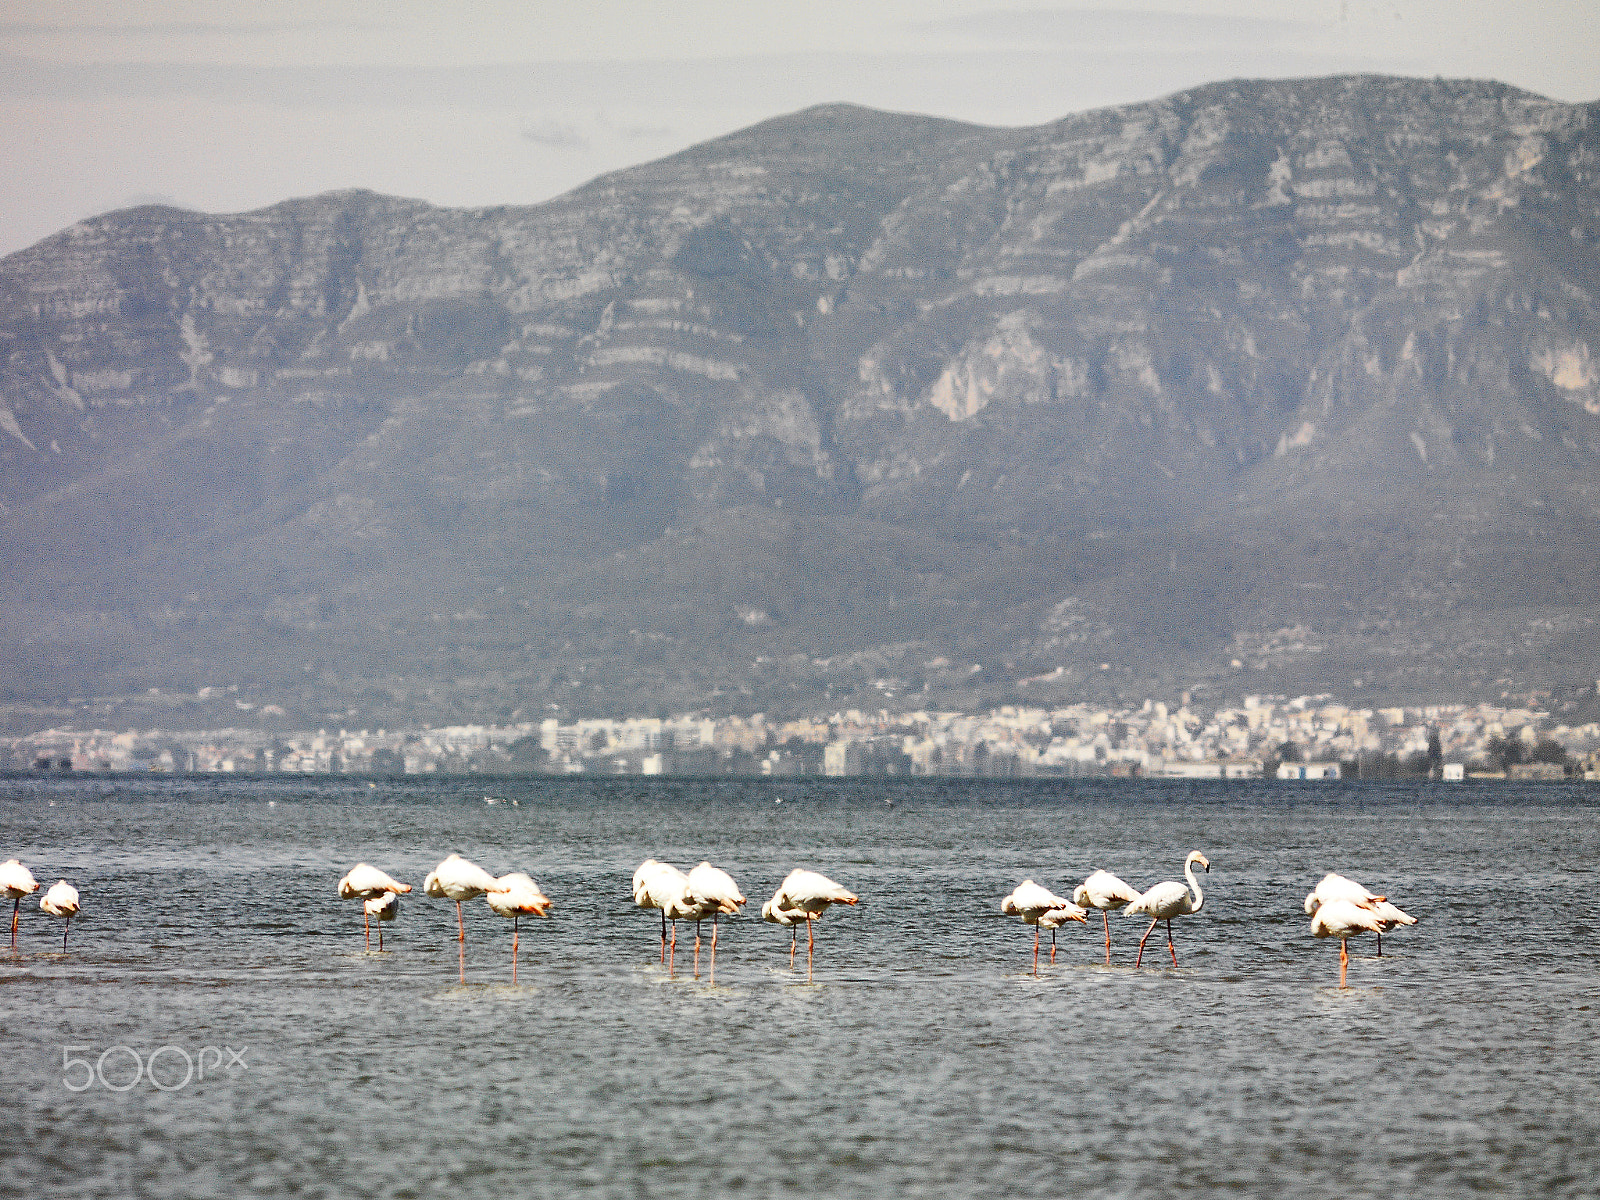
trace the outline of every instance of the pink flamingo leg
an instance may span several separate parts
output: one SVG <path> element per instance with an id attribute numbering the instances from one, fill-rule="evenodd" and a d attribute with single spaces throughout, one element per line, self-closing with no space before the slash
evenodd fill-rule
<path id="1" fill-rule="evenodd" d="M 794 958 L 796 950 L 797 940 L 797 929 L 791 924 L 791 949 L 789 961 L 789 969 L 792 971 L 794 967 Z"/>
<path id="2" fill-rule="evenodd" d="M 1039 928 L 1035 924 L 1035 939 L 1033 953 L 1033 973 L 1037 976 L 1039 941 Z"/>
<path id="3" fill-rule="evenodd" d="M 14 952 L 17 948 L 17 938 L 18 912 L 20 904 L 20 898 L 15 898 L 14 902 L 13 919 L 11 925 L 11 945 Z"/>
<path id="4" fill-rule="evenodd" d="M 666 962 L 667 952 L 667 936 L 666 921 L 664 909 L 661 909 L 661 941 L 660 962 L 663 966 Z"/>
<path id="5" fill-rule="evenodd" d="M 465 940 L 464 927 L 464 921 L 462 915 L 461 902 L 457 901 L 459 941 L 459 975 L 460 983 L 464 985 L 464 944 Z"/>
<path id="6" fill-rule="evenodd" d="M 1346 989 L 1346 975 L 1348 962 L 1347 939 L 1341 939 L 1340 962 L 1340 989 Z"/>
<path id="7" fill-rule="evenodd" d="M 365 949 L 370 952 L 370 916 L 364 911 L 364 925 Z"/>
<path id="8" fill-rule="evenodd" d="M 672 923 L 672 929 L 668 961 L 669 969 L 669 978 L 673 977 L 675 969 L 676 925 L 675 919 Z"/>
<path id="9" fill-rule="evenodd" d="M 1050 956 L 1050 964 L 1053 965 L 1055 961 L 1056 951 L 1056 930 L 1052 928 L 1052 942 Z"/>
<path id="10" fill-rule="evenodd" d="M 812 969 L 814 950 L 814 931 L 813 922 L 808 919 L 808 984 L 812 982 Z"/>
<path id="11" fill-rule="evenodd" d="M 1171 952 L 1174 967 L 1178 966 L 1172 937 L 1170 918 L 1166 922 L 1167 939 L 1169 946 L 1169 952 Z"/>
<path id="12" fill-rule="evenodd" d="M 1136 961 L 1136 969 L 1142 964 L 1142 955 L 1149 933 L 1153 931 L 1160 919 L 1157 918 L 1152 921 L 1145 934 L 1141 939 L 1139 951 Z"/>
<path id="13" fill-rule="evenodd" d="M 718 939 L 718 917 L 714 913 L 713 920 L 713 937 L 711 941 L 709 972 L 709 982 L 714 985 L 715 957 Z"/>
<path id="14" fill-rule="evenodd" d="M 694 958 L 694 971 L 693 978 L 699 979 L 699 961 L 701 942 L 701 922 L 697 920 L 696 925 L 696 932 Z"/>
<path id="15" fill-rule="evenodd" d="M 1109 928 L 1108 913 L 1102 908 L 1102 913 L 1105 935 L 1106 966 L 1111 966 L 1111 941 L 1109 935 Z"/>
<path id="16" fill-rule="evenodd" d="M 380 953 L 383 952 L 383 936 L 382 923 L 380 922 L 379 932 L 380 938 Z"/>
<path id="17" fill-rule="evenodd" d="M 513 961 L 513 985 L 516 986 L 517 978 L 518 938 L 519 923 L 520 919 L 519 915 L 514 915 Z"/>

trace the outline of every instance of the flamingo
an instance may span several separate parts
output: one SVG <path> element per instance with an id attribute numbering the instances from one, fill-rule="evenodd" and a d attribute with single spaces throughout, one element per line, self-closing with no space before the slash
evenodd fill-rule
<path id="1" fill-rule="evenodd" d="M 1073 891 L 1073 903 L 1086 908 L 1094 908 L 1102 912 L 1105 937 L 1106 965 L 1111 966 L 1111 942 L 1109 934 L 1108 911 L 1122 908 L 1139 899 L 1139 893 L 1120 878 L 1103 870 L 1097 870 Z"/>
<path id="2" fill-rule="evenodd" d="M 63 934 L 63 953 L 65 953 L 71 919 L 80 912 L 80 897 L 78 891 L 63 878 L 50 888 L 41 900 L 40 906 L 43 911 L 53 916 L 65 917 L 66 921 Z"/>
<path id="3" fill-rule="evenodd" d="M 694 906 L 696 915 L 692 917 L 696 922 L 695 975 L 698 979 L 698 963 L 700 943 L 700 923 L 706 915 L 713 919 L 713 937 L 711 945 L 709 973 L 710 981 L 714 983 L 715 954 L 718 937 L 718 917 L 722 914 L 736 914 L 747 901 L 730 875 L 706 862 L 702 862 L 689 872 L 685 900 Z"/>
<path id="4" fill-rule="evenodd" d="M 486 899 L 491 909 L 499 916 L 514 920 L 513 953 L 513 986 L 516 982 L 519 926 L 520 915 L 529 914 L 547 918 L 552 903 L 529 876 L 523 873 L 510 873 L 499 878 L 498 883 L 508 885 L 505 891 L 487 893 Z"/>
<path id="5" fill-rule="evenodd" d="M 1041 915 L 1038 921 L 1038 927 L 1048 929 L 1052 932 L 1052 939 L 1050 963 L 1054 965 L 1056 948 L 1056 930 L 1070 920 L 1086 923 L 1086 911 L 1074 903 L 1061 908 L 1053 909 Z"/>
<path id="6" fill-rule="evenodd" d="M 1183 871 L 1187 886 L 1174 880 L 1157 884 L 1125 907 L 1125 916 L 1139 913 L 1152 916 L 1153 920 L 1141 940 L 1136 968 L 1141 965 L 1144 946 L 1150 932 L 1162 921 L 1166 922 L 1169 947 L 1175 967 L 1177 962 L 1171 934 L 1171 918 L 1197 913 L 1203 908 L 1204 897 L 1200 887 L 1192 873 L 1192 866 L 1198 862 L 1209 874 L 1209 862 L 1201 852 L 1197 850 L 1189 853 L 1185 859 Z M 1191 887 L 1194 893 L 1191 900 L 1189 893 Z"/>
<path id="7" fill-rule="evenodd" d="M 1386 896 L 1376 895 L 1355 881 L 1336 873 L 1329 873 L 1323 877 L 1314 890 L 1306 896 L 1304 908 L 1307 915 L 1313 915 L 1320 905 L 1337 899 L 1349 901 L 1379 914 L 1381 926 L 1377 931 L 1377 956 L 1382 957 L 1381 942 L 1382 932 L 1400 925 L 1414 925 L 1418 920 L 1387 901 Z"/>
<path id="8" fill-rule="evenodd" d="M 349 873 L 339 881 L 338 892 L 341 899 L 359 898 L 366 902 L 384 895 L 405 894 L 412 890 L 410 885 L 400 883 L 382 871 L 363 862 L 353 867 Z M 387 916 L 380 916 L 380 920 L 393 920 L 398 906 L 392 912 L 385 908 L 375 908 L 363 903 L 366 948 L 370 951 L 370 918 L 383 912 L 390 912 Z M 382 949 L 380 927 L 380 950 Z"/>
<path id="9" fill-rule="evenodd" d="M 465 936 L 461 905 L 462 901 L 491 893 L 507 892 L 511 887 L 457 854 L 452 853 L 429 873 L 424 882 L 426 895 L 451 899 L 456 903 L 458 918 L 460 981 L 464 984 L 464 950 Z"/>
<path id="10" fill-rule="evenodd" d="M 1052 964 L 1055 933 L 1055 929 L 1067 919 L 1086 921 L 1086 911 L 1077 905 L 1056 895 L 1030 879 L 1026 879 L 1010 894 L 1001 900 L 1001 911 L 1008 915 L 1019 915 L 1026 924 L 1035 926 L 1035 936 L 1033 960 L 1033 972 L 1036 976 L 1039 942 L 1039 927 L 1047 914 L 1062 914 L 1044 927 L 1052 930 Z"/>
<path id="11" fill-rule="evenodd" d="M 1347 899 L 1334 899 L 1318 904 L 1312 917 L 1311 932 L 1317 938 L 1336 937 L 1340 939 L 1340 989 L 1345 988 L 1348 959 L 1347 938 L 1369 931 L 1381 933 L 1383 921 L 1374 910 Z"/>
<path id="12" fill-rule="evenodd" d="M 778 910 L 796 910 L 804 912 L 812 919 L 808 921 L 808 983 L 811 982 L 814 951 L 814 922 L 831 904 L 841 903 L 853 906 L 859 902 L 858 896 L 817 872 L 796 868 L 786 876 L 770 903 Z"/>
<path id="13" fill-rule="evenodd" d="M 764 920 L 791 929 L 791 947 L 789 967 L 793 971 L 793 962 L 797 941 L 797 925 L 803 922 L 809 922 L 811 915 L 800 909 L 781 908 L 782 894 L 781 890 L 773 898 L 763 903 L 761 911 Z"/>
<path id="14" fill-rule="evenodd" d="M 14 858 L 0 864 L 0 889 L 6 897 L 13 899 L 14 903 L 11 930 L 11 945 L 14 953 L 17 948 L 17 928 L 20 899 L 34 893 L 39 886 L 27 868 Z"/>
<path id="15" fill-rule="evenodd" d="M 399 897 L 393 892 L 385 891 L 365 899 L 363 903 L 364 920 L 369 923 L 375 919 L 379 924 L 380 952 L 383 952 L 383 923 L 391 922 L 396 919 L 399 909 Z"/>
<path id="16" fill-rule="evenodd" d="M 688 876 L 678 868 L 651 858 L 642 863 L 633 876 L 633 893 L 636 906 L 647 909 L 654 908 L 661 911 L 661 962 L 669 964 L 669 976 L 673 967 L 668 963 L 667 908 L 670 902 L 681 899 L 688 886 Z M 672 942 L 673 957 L 675 958 L 675 924 L 674 920 Z"/>

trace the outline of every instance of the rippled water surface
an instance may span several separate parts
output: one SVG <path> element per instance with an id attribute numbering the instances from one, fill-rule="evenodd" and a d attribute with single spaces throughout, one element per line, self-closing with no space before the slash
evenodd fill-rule
<path id="1" fill-rule="evenodd" d="M 24 901 L 17 956 L 0 955 L 0 1054 L 8 1098 L 4 1169 L 13 1193 L 43 1196 L 434 1196 L 450 1193 L 627 1196 L 1152 1196 L 1167 1193 L 1300 1196 L 1593 1195 L 1600 1175 L 1600 991 L 1590 915 L 1600 861 L 1600 790 L 1590 786 L 1351 785 L 793 781 L 461 781 L 0 779 L 0 858 L 19 855 L 45 887 L 65 875 L 84 895 L 63 956 L 60 923 Z M 1142 888 L 1176 877 L 1190 848 L 1210 857 L 1203 912 L 1175 923 L 1176 970 L 1158 931 L 1134 971 L 1141 920 L 1112 915 L 1113 967 L 1106 968 L 1100 923 L 1062 930 L 1056 964 L 1031 975 L 1032 930 L 998 912 L 998 900 L 1026 876 L 1062 892 L 1099 866 Z M 658 965 L 657 920 L 631 906 L 631 872 L 644 857 L 724 866 L 750 897 L 752 914 L 722 925 L 715 986 L 691 976 L 683 936 L 675 979 Z M 523 921 L 518 986 L 511 986 L 511 927 L 479 901 L 466 904 L 466 985 L 459 985 L 454 905 L 421 896 L 422 876 L 452 849 L 496 873 L 527 870 L 556 902 L 552 919 Z M 1417 927 L 1351 942 L 1350 988 L 1338 990 L 1338 945 L 1310 938 L 1302 897 L 1330 868 L 1354 876 L 1421 918 Z M 814 984 L 787 969 L 788 932 L 759 921 L 758 905 L 797 864 L 823 871 L 863 897 L 819 922 Z M 336 880 L 363 859 L 417 886 L 378 952 L 364 950 L 360 904 L 336 899 Z"/>

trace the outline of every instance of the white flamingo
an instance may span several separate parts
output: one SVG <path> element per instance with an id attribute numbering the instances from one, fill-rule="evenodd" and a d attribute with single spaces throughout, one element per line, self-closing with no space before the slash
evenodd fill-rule
<path id="1" fill-rule="evenodd" d="M 853 906 L 859 902 L 858 896 L 817 872 L 796 868 L 786 876 L 770 903 L 778 910 L 800 910 L 813 919 L 807 921 L 808 935 L 808 984 L 812 978 L 815 921 L 831 904 L 840 903 Z"/>
<path id="2" fill-rule="evenodd" d="M 812 919 L 810 914 L 800 909 L 780 908 L 781 890 L 773 898 L 763 903 L 761 911 L 764 920 L 791 929 L 791 947 L 789 967 L 793 971 L 793 963 L 797 942 L 797 926 L 802 923 L 807 923 Z"/>
<path id="3" fill-rule="evenodd" d="M 1189 853 L 1185 859 L 1183 871 L 1186 883 L 1167 881 L 1155 885 L 1126 907 L 1125 915 L 1139 914 L 1150 915 L 1154 918 L 1141 939 L 1136 968 L 1142 964 L 1142 955 L 1146 940 L 1157 924 L 1165 920 L 1170 951 L 1175 967 L 1177 961 L 1171 933 L 1171 918 L 1200 912 L 1204 903 L 1204 896 L 1192 872 L 1192 866 L 1198 862 L 1209 874 L 1209 862 L 1201 852 L 1197 850 Z M 1193 892 L 1192 900 L 1189 893 L 1191 888 Z"/>
<path id="4" fill-rule="evenodd" d="M 1336 937 L 1340 939 L 1340 987 L 1345 989 L 1348 960 L 1347 938 L 1369 931 L 1380 933 L 1383 921 L 1374 910 L 1347 899 L 1334 899 L 1319 903 L 1312 916 L 1311 931 L 1316 938 Z"/>
<path id="5" fill-rule="evenodd" d="M 366 902 L 384 895 L 405 894 L 413 890 L 410 885 L 400 883 L 384 872 L 363 862 L 358 864 L 338 882 L 338 893 L 341 899 L 361 899 Z M 370 918 L 378 911 L 363 903 L 365 946 L 370 951 Z M 392 914 L 381 919 L 394 920 Z M 380 927 L 380 950 L 382 949 Z"/>
<path id="6" fill-rule="evenodd" d="M 1414 925 L 1418 920 L 1388 901 L 1386 896 L 1374 894 L 1355 881 L 1336 873 L 1329 873 L 1320 880 L 1316 888 L 1306 896 L 1304 908 L 1307 915 L 1313 915 L 1320 905 L 1335 900 L 1347 900 L 1379 914 L 1381 925 L 1377 931 L 1377 956 L 1382 957 L 1382 933 L 1400 925 Z"/>
<path id="7" fill-rule="evenodd" d="M 383 924 L 394 921 L 397 917 L 400 905 L 398 895 L 393 892 L 385 891 L 365 899 L 363 902 L 364 922 L 378 921 L 380 944 L 380 952 L 383 952 Z"/>
<path id="8" fill-rule="evenodd" d="M 11 945 L 14 952 L 17 948 L 17 928 L 20 899 L 34 893 L 39 886 L 27 868 L 14 858 L 0 864 L 0 892 L 14 901 L 13 918 L 11 925 Z"/>
<path id="9" fill-rule="evenodd" d="M 1105 939 L 1106 965 L 1111 966 L 1111 942 L 1109 931 L 1108 911 L 1120 909 L 1140 899 L 1140 894 L 1119 877 L 1103 870 L 1097 870 L 1074 890 L 1073 901 L 1079 906 L 1096 909 L 1102 912 Z"/>
<path id="10" fill-rule="evenodd" d="M 1054 965 L 1056 948 L 1056 930 L 1069 921 L 1087 922 L 1086 910 L 1075 904 L 1070 904 L 1062 908 L 1053 909 L 1041 915 L 1038 921 L 1038 928 L 1049 929 L 1052 933 L 1051 953 L 1050 962 Z"/>
<path id="11" fill-rule="evenodd" d="M 668 965 L 671 975 L 675 958 L 675 919 L 673 925 L 670 960 L 667 939 L 668 906 L 676 902 L 680 902 L 688 887 L 688 876 L 676 867 L 653 859 L 643 862 L 633 875 L 633 893 L 636 906 L 647 909 L 661 910 L 661 962 Z"/>
<path id="12" fill-rule="evenodd" d="M 523 872 L 502 875 L 497 882 L 508 887 L 505 891 L 488 893 L 485 898 L 491 909 L 499 916 L 514 920 L 513 953 L 513 984 L 516 985 L 517 969 L 519 924 L 521 914 L 547 917 L 552 903 L 542 892 L 534 880 Z"/>
<path id="13" fill-rule="evenodd" d="M 715 956 L 718 938 L 718 919 L 721 914 L 736 914 L 747 901 L 729 874 L 703 861 L 689 872 L 685 900 L 694 907 L 696 927 L 695 958 L 695 977 L 698 978 L 698 969 L 700 942 L 700 922 L 708 915 L 713 921 L 713 936 L 711 944 L 709 972 L 710 981 L 714 983 Z"/>
<path id="14" fill-rule="evenodd" d="M 1043 926 L 1052 930 L 1052 964 L 1056 928 L 1067 919 L 1086 922 L 1086 911 L 1077 905 L 1056 895 L 1030 879 L 1025 879 L 1013 892 L 1001 900 L 1001 911 L 1008 915 L 1017 915 L 1027 924 L 1036 927 L 1033 956 L 1033 973 L 1037 975 L 1039 941 L 1039 928 L 1047 914 L 1059 913 L 1064 915 Z"/>
<path id="15" fill-rule="evenodd" d="M 461 905 L 463 901 L 487 894 L 508 891 L 509 887 L 479 867 L 453 852 L 427 875 L 424 884 L 425 893 L 432 897 L 443 897 L 454 901 L 457 907 L 460 972 L 460 981 L 464 984 L 464 950 L 465 936 Z"/>
<path id="16" fill-rule="evenodd" d="M 41 909 L 48 914 L 66 919 L 63 935 L 63 954 L 66 950 L 67 940 L 71 919 L 80 912 L 80 898 L 78 890 L 63 879 L 48 889 L 40 903 Z"/>

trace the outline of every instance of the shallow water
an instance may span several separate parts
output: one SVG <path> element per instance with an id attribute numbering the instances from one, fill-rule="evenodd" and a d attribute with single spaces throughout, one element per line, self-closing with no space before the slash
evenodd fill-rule
<path id="1" fill-rule="evenodd" d="M 0 954 L 0 1050 L 10 1102 L 6 1173 L 16 1193 L 45 1196 L 433 1196 L 462 1186 L 552 1195 L 1147 1196 L 1173 1191 L 1291 1196 L 1593 1195 L 1600 1169 L 1600 988 L 1586 919 L 1600 855 L 1600 789 L 1587 786 L 795 780 L 417 780 L 0 779 L 0 857 L 20 856 L 44 886 L 65 875 L 84 895 L 63 956 L 60 923 L 24 901 L 17 958 Z M 1032 930 L 998 912 L 998 899 L 1027 876 L 1061 892 L 1099 866 L 1142 888 L 1179 875 L 1188 849 L 1210 857 L 1203 912 L 1175 922 L 1176 970 L 1159 929 L 1133 970 L 1142 919 L 1111 916 L 1114 966 L 1106 968 L 1100 922 L 1061 930 L 1057 962 L 1031 975 Z M 687 971 L 693 927 L 681 928 L 676 978 L 658 965 L 658 920 L 631 905 L 630 874 L 647 855 L 689 867 L 706 857 L 734 874 L 754 914 L 722 924 L 714 986 Z M 556 902 L 551 920 L 523 920 L 518 986 L 511 987 L 511 929 L 480 901 L 466 904 L 466 986 L 459 985 L 454 905 L 421 896 L 421 877 L 452 849 L 496 873 L 527 870 Z M 1350 988 L 1338 989 L 1338 945 L 1309 937 L 1302 897 L 1329 868 L 1356 877 L 1422 919 L 1416 927 L 1351 942 Z M 789 934 L 754 912 L 794 865 L 822 870 L 864 898 L 818 923 L 814 984 L 787 968 Z M 363 950 L 360 904 L 336 899 L 336 879 L 364 859 L 417 886 L 376 953 Z"/>

